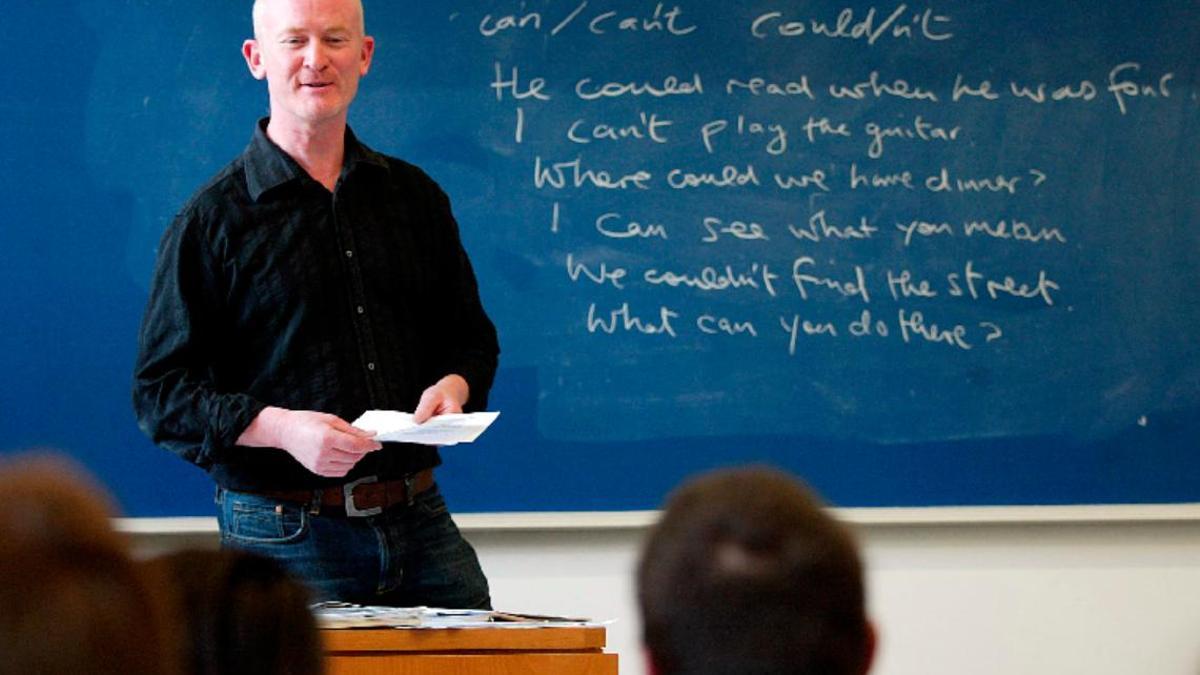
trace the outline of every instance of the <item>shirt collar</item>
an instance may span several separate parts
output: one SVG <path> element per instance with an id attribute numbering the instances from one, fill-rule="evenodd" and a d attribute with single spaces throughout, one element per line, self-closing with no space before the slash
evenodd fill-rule
<path id="1" fill-rule="evenodd" d="M 347 175 L 359 166 L 371 166 L 384 169 L 388 168 L 388 162 L 384 156 L 359 142 L 356 136 L 348 125 L 345 134 L 345 151 L 343 163 L 343 175 Z"/>
<path id="2" fill-rule="evenodd" d="M 296 161 L 269 138 L 265 130 L 270 118 L 263 118 L 257 123 L 252 139 L 243 154 L 248 193 L 252 200 L 258 201 L 262 194 L 280 185 L 303 178 L 306 174 Z M 359 142 L 348 125 L 345 133 L 342 177 L 348 176 L 360 166 L 372 166 L 386 169 L 388 165 L 385 157 Z"/>

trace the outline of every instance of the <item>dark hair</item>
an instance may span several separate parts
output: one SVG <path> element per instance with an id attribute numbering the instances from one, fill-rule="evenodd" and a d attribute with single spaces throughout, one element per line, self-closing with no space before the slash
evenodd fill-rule
<path id="1" fill-rule="evenodd" d="M 5 461 L 0 470 L 0 673 L 90 673 L 128 675 L 175 673 L 169 628 L 162 592 L 130 555 L 125 539 L 111 527 L 112 508 L 106 495 L 79 466 L 63 458 L 48 455 Z"/>
<path id="2" fill-rule="evenodd" d="M 649 535 L 637 571 L 638 599 L 642 615 L 644 644 L 659 675 L 774 675 L 778 674 L 857 675 L 868 669 L 873 646 L 872 632 L 865 614 L 862 568 L 855 543 L 847 530 L 826 514 L 817 498 L 795 478 L 770 468 L 715 471 L 688 482 L 671 495 L 661 519 Z"/>
<path id="3" fill-rule="evenodd" d="M 230 550 L 186 550 L 160 556 L 147 563 L 166 577 L 174 588 L 185 634 L 184 671 L 190 675 L 224 675 L 232 673 L 254 673 L 258 675 L 316 675 L 322 672 L 320 640 L 315 620 L 309 606 L 309 591 L 274 560 L 254 553 Z"/>

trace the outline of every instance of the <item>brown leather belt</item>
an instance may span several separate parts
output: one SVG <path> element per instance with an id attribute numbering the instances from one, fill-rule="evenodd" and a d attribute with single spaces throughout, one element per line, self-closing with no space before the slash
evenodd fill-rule
<path id="1" fill-rule="evenodd" d="M 269 491 L 256 491 L 252 493 L 282 501 L 295 502 L 308 506 L 314 513 L 318 511 L 350 517 L 362 517 L 376 515 L 397 504 L 411 505 L 415 497 L 434 485 L 433 469 L 426 469 L 399 480 L 379 481 L 376 476 L 367 476 L 343 485 L 313 490 Z"/>

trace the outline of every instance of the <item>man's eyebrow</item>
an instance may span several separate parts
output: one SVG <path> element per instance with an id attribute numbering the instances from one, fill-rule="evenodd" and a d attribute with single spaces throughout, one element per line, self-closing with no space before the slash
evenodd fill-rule
<path id="1" fill-rule="evenodd" d="M 277 33 L 278 36 L 284 36 L 300 34 L 305 34 L 309 31 L 306 28 L 298 26 L 293 26 L 280 29 Z M 323 35 L 338 33 L 353 33 L 352 29 L 348 26 L 337 25 L 323 29 L 319 32 Z"/>

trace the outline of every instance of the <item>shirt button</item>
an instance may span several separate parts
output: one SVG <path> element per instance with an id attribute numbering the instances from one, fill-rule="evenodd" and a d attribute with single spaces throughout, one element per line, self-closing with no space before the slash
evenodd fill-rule
<path id="1" fill-rule="evenodd" d="M 367 365 L 368 370 L 373 371 L 375 370 L 376 366 L 374 362 L 369 362 Z"/>
<path id="2" fill-rule="evenodd" d="M 361 315 L 365 313 L 365 309 L 362 305 L 358 305 L 356 308 L 357 313 Z"/>
<path id="3" fill-rule="evenodd" d="M 353 251 L 351 250 L 347 250 L 346 249 L 345 254 L 347 258 L 352 258 L 353 256 Z"/>

